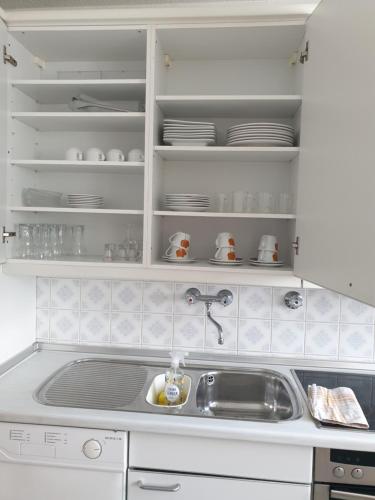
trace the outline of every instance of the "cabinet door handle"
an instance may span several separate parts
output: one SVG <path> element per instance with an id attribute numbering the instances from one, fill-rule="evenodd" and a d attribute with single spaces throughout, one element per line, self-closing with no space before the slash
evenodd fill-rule
<path id="1" fill-rule="evenodd" d="M 375 496 L 373 495 L 369 495 L 365 494 L 348 492 L 342 491 L 331 490 L 330 497 L 331 499 L 342 500 L 375 500 Z"/>
<path id="2" fill-rule="evenodd" d="M 182 486 L 178 483 L 169 486 L 165 486 L 152 484 L 144 484 L 143 481 L 139 480 L 136 484 L 140 489 L 144 490 L 153 491 L 172 492 L 176 492 L 180 490 Z"/>

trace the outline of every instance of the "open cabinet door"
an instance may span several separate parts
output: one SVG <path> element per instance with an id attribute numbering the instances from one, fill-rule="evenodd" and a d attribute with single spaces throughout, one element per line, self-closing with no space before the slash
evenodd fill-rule
<path id="1" fill-rule="evenodd" d="M 3 226 L 6 226 L 6 177 L 7 155 L 7 89 L 6 66 L 3 62 L 3 48 L 7 43 L 7 30 L 5 25 L 0 18 L 0 48 L 1 52 L 0 69 L 0 264 L 5 261 L 6 253 L 6 245 L 2 243 L 2 230 Z"/>
<path id="2" fill-rule="evenodd" d="M 299 277 L 373 305 L 375 305 L 375 13 L 375 0 L 323 0 L 307 23 L 307 38 L 309 45 L 309 58 L 304 67 L 304 75 L 301 148 L 297 212 L 297 234 L 300 238 L 299 254 L 295 259 L 295 274 Z"/>

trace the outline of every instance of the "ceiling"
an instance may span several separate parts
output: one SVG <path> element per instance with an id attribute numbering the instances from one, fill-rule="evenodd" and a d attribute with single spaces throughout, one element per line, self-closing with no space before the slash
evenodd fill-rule
<path id="1" fill-rule="evenodd" d="M 180 4 L 200 3 L 217 2 L 218 0 L 0 0 L 0 7 L 7 11 L 21 9 L 38 9 L 43 8 L 47 9 L 56 8 L 72 8 L 92 7 L 129 6 L 136 7 L 134 6 L 169 4 L 177 5 Z M 275 4 L 287 4 L 285 5 L 319 3 L 320 0 L 236 0 L 236 2 L 241 1 L 248 4 L 270 5 Z M 219 3 L 224 2 L 228 4 L 234 0 L 219 0 Z"/>

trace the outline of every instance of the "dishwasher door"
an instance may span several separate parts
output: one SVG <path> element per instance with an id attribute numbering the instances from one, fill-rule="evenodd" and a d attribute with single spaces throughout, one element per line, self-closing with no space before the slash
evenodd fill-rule
<path id="1" fill-rule="evenodd" d="M 0 423 L 0 500 L 125 500 L 126 492 L 126 463 L 127 433 L 92 429 L 78 429 L 74 428 L 12 424 Z"/>

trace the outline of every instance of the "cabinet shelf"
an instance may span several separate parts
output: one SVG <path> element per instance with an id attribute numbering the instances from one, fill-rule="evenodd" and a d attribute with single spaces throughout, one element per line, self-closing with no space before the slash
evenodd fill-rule
<path id="1" fill-rule="evenodd" d="M 50 131 L 68 131 L 101 132 L 140 131 L 144 130 L 145 113 L 137 112 L 12 112 L 11 117 L 35 129 L 43 132 Z"/>
<path id="2" fill-rule="evenodd" d="M 84 161 L 50 160 L 11 160 L 10 165 L 30 169 L 37 172 L 42 172 L 46 171 L 51 172 L 69 172 L 73 173 L 77 172 L 82 173 L 105 173 L 134 174 L 142 174 L 144 170 L 144 162 L 118 162 L 102 161 L 98 162 Z"/>
<path id="3" fill-rule="evenodd" d="M 157 103 L 166 116 L 171 117 L 219 117 L 242 118 L 292 118 L 302 103 L 302 95 L 160 95 L 155 97 Z"/>
<path id="4" fill-rule="evenodd" d="M 86 80 L 13 80 L 10 85 L 38 102 L 42 104 L 66 104 L 76 97 L 80 94 L 86 94 L 96 99 L 112 101 L 121 100 L 123 101 L 144 99 L 146 79 L 90 79 Z"/>
<path id="5" fill-rule="evenodd" d="M 296 215 L 294 214 L 263 213 L 235 213 L 231 212 L 227 213 L 217 212 L 190 212 L 164 211 L 160 210 L 152 212 L 155 215 L 161 216 L 176 217 L 190 217 L 213 218 L 231 218 L 254 219 L 285 219 L 289 220 L 292 219 L 296 219 Z"/>
<path id="6" fill-rule="evenodd" d="M 56 213 L 79 214 L 85 214 L 108 215 L 143 215 L 143 210 L 112 209 L 93 209 L 79 208 L 57 207 L 10 207 L 10 212 L 29 213 Z"/>
<path id="7" fill-rule="evenodd" d="M 296 158 L 299 153 L 299 147 L 243 147 L 209 146 L 155 146 L 155 150 L 161 158 L 167 161 L 210 161 L 214 162 L 221 161 L 225 162 L 229 161 L 246 162 L 288 162 Z"/>
<path id="8" fill-rule="evenodd" d="M 241 274 L 245 273 L 249 275 L 253 274 L 256 275 L 265 275 L 263 274 L 278 276 L 294 275 L 292 270 L 289 266 L 275 268 L 259 267 L 252 266 L 245 263 L 240 266 L 229 267 L 225 266 L 220 266 L 209 264 L 208 260 L 198 258 L 196 262 L 189 264 L 177 264 L 166 262 L 162 260 L 155 262 L 151 267 L 169 269 L 181 269 L 195 271 L 216 272 L 234 274 Z"/>

